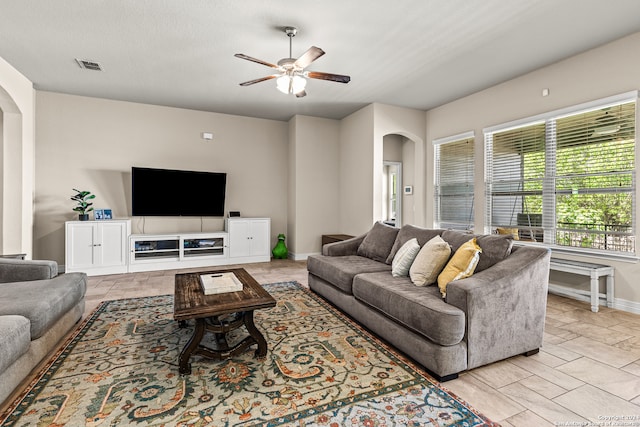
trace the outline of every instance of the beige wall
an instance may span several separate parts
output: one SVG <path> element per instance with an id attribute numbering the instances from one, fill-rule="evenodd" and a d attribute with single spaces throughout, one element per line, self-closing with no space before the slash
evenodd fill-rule
<path id="1" fill-rule="evenodd" d="M 378 178 L 378 191 L 381 191 L 382 152 L 382 139 L 381 137 L 379 157 L 375 163 L 373 142 L 374 120 L 374 110 L 373 105 L 369 105 L 341 120 L 339 137 L 340 143 L 339 155 L 340 161 L 340 187 L 339 194 L 340 212 L 339 233 L 358 235 L 364 233 L 370 229 L 374 221 L 374 208 L 380 210 L 380 194 L 374 199 L 374 179 Z M 379 170 L 379 174 L 374 175 L 374 166 Z M 375 201 L 378 205 L 374 206 Z"/>
<path id="2" fill-rule="evenodd" d="M 433 149 L 431 144 L 434 139 L 454 135 L 473 130 L 476 136 L 475 147 L 476 162 L 475 167 L 475 224 L 476 230 L 482 230 L 484 221 L 483 144 L 483 128 L 634 90 L 640 89 L 640 57 L 634 53 L 640 51 L 640 32 L 623 39 L 565 60 L 432 110 L 427 112 L 427 141 L 429 148 L 426 152 L 427 165 L 433 165 Z M 616 305 L 621 308 L 640 311 L 640 286 L 637 279 L 640 275 L 640 265 L 636 262 L 627 262 L 615 260 L 605 260 L 616 268 Z M 427 185 L 426 200 L 433 200 L 433 173 L 424 174 Z M 431 227 L 434 218 L 432 208 L 427 208 L 426 213 L 426 223 Z M 551 94 L 546 97 L 541 96 L 542 88 L 548 88 Z M 598 259 L 574 257 L 595 263 Z M 640 209 L 636 206 L 636 217 L 640 218 Z M 636 155 L 637 163 L 640 156 Z"/>
<path id="3" fill-rule="evenodd" d="M 276 240 L 275 236 L 287 228 L 288 124 L 284 122 L 68 95 L 38 91 L 37 96 L 37 125 L 35 215 L 34 247 L 37 257 L 52 259 L 64 264 L 64 222 L 76 218 L 70 198 L 73 188 L 89 190 L 96 194 L 95 208 L 112 208 L 114 217 L 130 217 L 130 172 L 132 166 L 223 172 L 227 173 L 226 211 L 239 210 L 245 217 L 271 217 L 272 245 Z M 176 218 L 134 217 L 132 223 L 132 233 L 163 233 L 201 231 L 201 218 Z M 223 230 L 223 218 L 203 218 L 202 231 Z M 213 132 L 214 140 L 206 141 L 201 138 L 201 132 Z"/>
<path id="4" fill-rule="evenodd" d="M 31 259 L 32 251 L 33 200 L 34 184 L 34 146 L 35 108 L 34 91 L 32 83 L 0 57 L 0 158 L 1 162 L 0 221 L 0 253 L 25 253 Z"/>
<path id="5" fill-rule="evenodd" d="M 423 178 L 416 176 L 416 143 L 408 138 L 403 137 L 402 142 L 403 174 L 403 187 L 408 186 L 413 186 L 413 194 L 409 195 L 405 195 L 403 190 L 402 197 L 402 224 L 416 224 L 415 211 L 416 183 L 421 183 L 417 187 L 420 191 L 424 191 Z"/>
<path id="6" fill-rule="evenodd" d="M 290 165 L 290 197 L 294 202 L 290 211 L 294 218 L 289 224 L 289 249 L 294 259 L 306 259 L 307 255 L 321 252 L 321 234 L 339 233 L 339 185 L 340 181 L 339 156 L 339 137 L 340 121 L 304 116 L 295 116 L 290 122 L 295 122 L 295 126 L 290 126 L 290 143 L 289 152 L 294 154 Z"/>

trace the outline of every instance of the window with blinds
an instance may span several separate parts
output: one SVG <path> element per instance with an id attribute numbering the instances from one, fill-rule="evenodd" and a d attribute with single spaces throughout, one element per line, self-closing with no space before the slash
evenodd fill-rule
<path id="1" fill-rule="evenodd" d="M 487 226 L 494 231 L 499 227 L 517 229 L 520 239 L 547 243 L 553 245 L 635 254 L 635 131 L 636 103 L 634 99 L 562 115 L 549 116 L 541 120 L 502 130 L 485 132 L 486 162 Z"/>
<path id="2" fill-rule="evenodd" d="M 434 141 L 435 149 L 435 221 L 438 228 L 473 229 L 474 213 L 474 140 L 472 133 L 459 138 L 438 140 Z"/>

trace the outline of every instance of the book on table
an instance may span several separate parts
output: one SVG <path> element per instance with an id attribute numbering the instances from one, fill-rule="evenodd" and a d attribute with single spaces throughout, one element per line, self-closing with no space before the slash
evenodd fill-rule
<path id="1" fill-rule="evenodd" d="M 233 272 L 226 272 L 224 273 L 209 273 L 200 275 L 200 280 L 201 286 L 205 295 L 210 295 L 231 292 L 243 291 L 243 285 L 235 275 Z"/>

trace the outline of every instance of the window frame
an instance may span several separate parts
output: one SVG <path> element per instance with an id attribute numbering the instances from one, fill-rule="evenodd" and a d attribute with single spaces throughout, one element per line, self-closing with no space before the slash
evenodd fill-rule
<path id="1" fill-rule="evenodd" d="M 440 147 L 447 144 L 452 144 L 472 140 L 473 147 L 473 152 L 471 156 L 471 166 L 472 174 L 470 183 L 472 202 L 471 210 L 469 214 L 470 217 L 466 224 L 459 223 L 460 227 L 450 227 L 454 222 L 448 222 L 449 228 L 453 228 L 461 230 L 472 230 L 475 225 L 475 210 L 473 204 L 475 197 L 475 131 L 468 131 L 463 133 L 458 134 L 447 137 L 435 139 L 432 142 L 434 149 L 434 227 L 438 228 L 442 228 L 442 219 L 440 192 Z"/>
<path id="2" fill-rule="evenodd" d="M 550 132 L 555 132 L 555 123 L 561 119 L 626 103 L 635 102 L 635 130 L 634 134 L 635 148 L 635 165 L 631 175 L 635 176 L 639 162 L 637 136 L 639 110 L 638 105 L 638 91 L 632 91 L 621 94 L 521 119 L 489 127 L 483 129 L 485 154 L 484 165 L 485 209 L 484 226 L 486 234 L 492 232 L 492 190 L 491 186 L 493 161 L 493 135 L 499 133 L 544 123 L 546 127 L 546 145 L 551 138 L 555 142 L 555 135 L 549 135 Z M 520 243 L 547 246 L 558 252 L 598 257 L 637 261 L 639 251 L 637 238 L 634 248 L 634 252 L 628 252 L 560 245 L 555 243 L 555 238 L 549 239 L 557 229 L 554 203 L 554 213 L 544 209 L 549 206 L 543 202 L 543 226 L 545 230 L 545 241 L 553 240 L 553 243 Z M 638 188 L 635 184 L 631 190 L 633 200 L 632 213 L 632 234 L 637 237 L 637 214 L 636 203 L 638 195 Z M 545 172 L 543 197 L 556 197 L 555 175 L 549 180 Z M 549 156 L 549 150 L 545 147 L 545 156 Z M 553 166 L 555 174 L 555 162 Z"/>

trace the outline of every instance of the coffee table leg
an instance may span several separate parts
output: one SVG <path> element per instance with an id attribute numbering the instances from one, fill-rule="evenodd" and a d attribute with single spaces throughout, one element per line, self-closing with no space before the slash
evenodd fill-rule
<path id="1" fill-rule="evenodd" d="M 190 357 L 193 352 L 199 345 L 204 335 L 205 329 L 205 319 L 195 319 L 195 328 L 192 336 L 185 346 L 181 353 L 179 357 L 179 373 L 182 374 L 187 375 L 191 374 L 191 365 L 189 362 Z"/>
<path id="2" fill-rule="evenodd" d="M 248 311 L 244 313 L 243 320 L 244 324 L 251 337 L 253 337 L 256 342 L 258 346 L 257 350 L 255 352 L 255 356 L 260 359 L 265 358 L 267 353 L 267 343 L 264 337 L 260 331 L 256 327 L 254 323 L 253 316 L 253 311 Z"/>

